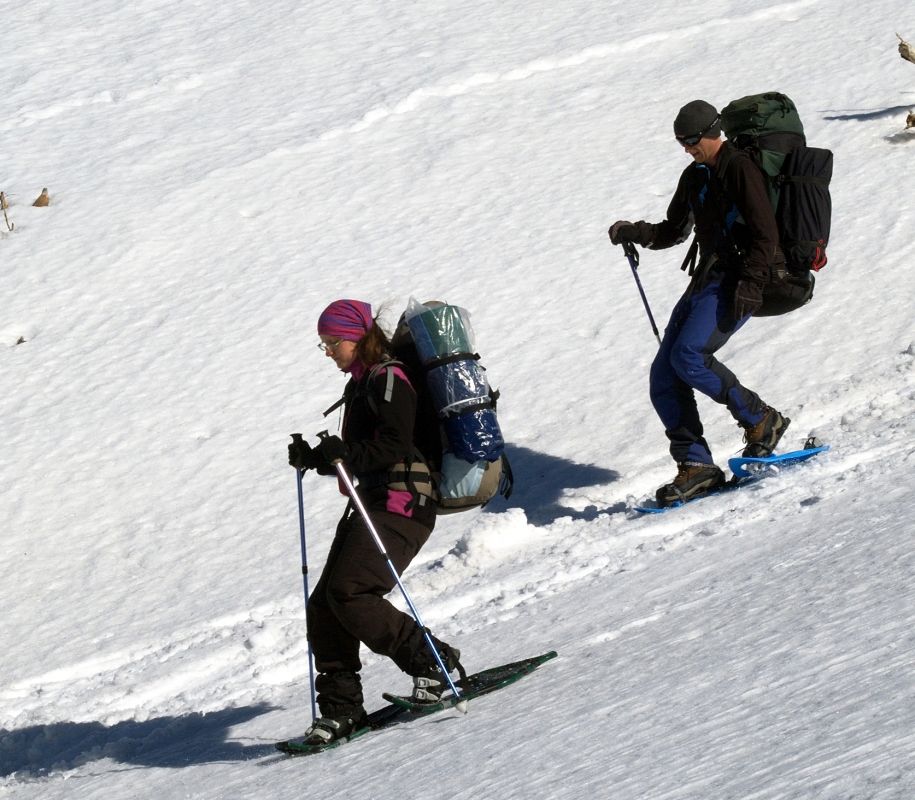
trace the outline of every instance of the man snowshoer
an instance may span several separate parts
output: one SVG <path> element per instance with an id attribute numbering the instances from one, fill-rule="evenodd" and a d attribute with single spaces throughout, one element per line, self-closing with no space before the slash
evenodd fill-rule
<path id="1" fill-rule="evenodd" d="M 675 306 L 650 373 L 650 396 L 670 441 L 670 453 L 679 466 L 675 479 L 656 490 L 659 505 L 689 500 L 725 483 L 724 473 L 715 465 L 698 412 L 694 389 L 725 405 L 745 432 L 745 457 L 770 455 L 791 421 L 764 402 L 713 356 L 761 305 L 764 286 L 784 263 L 776 222 L 762 173 L 749 156 L 721 138 L 720 117 L 714 105 L 696 99 L 681 108 L 674 122 L 674 136 L 693 161 L 682 173 L 664 220 L 659 223 L 616 221 L 608 231 L 613 244 L 629 242 L 651 249 L 665 249 L 681 243 L 695 230 L 698 260 L 693 249 L 687 257 L 692 278 L 687 290 Z"/>

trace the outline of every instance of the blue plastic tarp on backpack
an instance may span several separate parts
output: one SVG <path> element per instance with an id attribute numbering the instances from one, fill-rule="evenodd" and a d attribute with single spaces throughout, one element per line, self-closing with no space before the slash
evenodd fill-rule
<path id="1" fill-rule="evenodd" d="M 433 399 L 433 403 L 440 417 L 459 413 L 464 409 L 489 400 L 490 388 L 484 372 L 475 361 L 469 359 L 449 363 L 435 367 L 427 372 L 427 383 Z"/>
<path id="2" fill-rule="evenodd" d="M 504 440 L 494 410 L 490 408 L 481 408 L 474 411 L 447 417 L 443 421 L 450 450 L 456 456 L 470 463 L 480 460 L 494 461 L 501 456 L 504 450 Z"/>
<path id="3" fill-rule="evenodd" d="M 474 354 L 475 344 L 468 313 L 460 307 L 444 304 L 428 307 L 412 300 L 405 317 L 421 360 L 427 369 L 426 378 L 435 409 L 441 419 L 448 441 L 448 451 L 470 464 L 480 460 L 495 461 L 503 454 L 504 444 L 495 411 L 491 406 L 490 387 L 483 368 L 479 364 Z M 440 359 L 454 359 L 436 365 Z"/>
<path id="4" fill-rule="evenodd" d="M 474 351 L 473 337 L 466 311 L 456 306 L 444 305 L 429 308 L 420 305 L 409 310 L 407 320 L 411 334 L 421 360 L 426 364 L 438 359 L 463 353 L 470 354 Z M 420 312 L 410 314 L 410 310 Z"/>

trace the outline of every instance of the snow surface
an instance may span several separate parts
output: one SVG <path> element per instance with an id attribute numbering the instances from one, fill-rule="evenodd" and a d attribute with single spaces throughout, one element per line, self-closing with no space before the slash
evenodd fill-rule
<path id="1" fill-rule="evenodd" d="M 912 544 L 915 473 L 915 274 L 911 267 L 913 134 L 902 129 L 915 101 L 915 70 L 895 53 L 895 33 L 915 37 L 910 4 L 898 0 L 643 2 L 225 2 L 31 0 L 4 8 L 0 109 L 3 155 L 0 178 L 14 232 L 0 222 L 4 304 L 0 313 L 0 509 L 5 523 L 0 568 L 0 795 L 18 798 L 519 798 L 695 800 L 796 798 L 906 800 L 915 796 L 915 549 Z M 285 464 L 288 433 L 333 427 L 319 413 L 338 397 L 344 380 L 316 350 L 315 318 L 328 301 L 346 295 L 384 305 L 390 323 L 412 295 L 470 307 L 518 480 L 513 498 L 442 521 L 404 578 L 428 625 L 462 650 L 471 670 L 556 648 L 561 655 L 533 676 L 460 714 L 438 714 L 310 759 L 275 759 L 272 741 L 301 733 L 310 720 L 294 472 Z M 717 103 L 768 89 L 787 92 L 799 104 L 812 143 L 835 150 L 833 239 L 813 304 L 788 318 L 752 321 L 722 354 L 747 384 L 792 417 L 792 443 L 814 432 L 833 446 L 828 456 L 774 479 L 658 517 L 634 519 L 626 506 L 673 475 L 664 437 L 646 396 L 654 341 L 624 257 L 605 237 L 614 218 L 660 219 L 686 159 L 670 132 L 681 103 L 699 96 Z M 309 563 L 317 574 L 343 503 L 332 482 L 305 477 Z M 643 254 L 641 276 L 656 316 L 663 320 L 684 286 L 681 249 Z M 719 406 L 701 405 L 719 463 L 740 449 L 740 431 Z M 365 652 L 367 697 L 408 686 L 391 662 Z M 52 205 L 30 206 L 45 185 Z"/>

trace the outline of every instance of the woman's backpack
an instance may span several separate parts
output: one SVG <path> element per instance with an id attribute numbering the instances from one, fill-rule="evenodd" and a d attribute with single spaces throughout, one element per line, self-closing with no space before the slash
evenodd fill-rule
<path id="1" fill-rule="evenodd" d="M 513 483 L 511 468 L 504 451 L 504 442 L 496 415 L 496 403 L 499 393 L 490 388 L 476 349 L 468 312 L 461 308 L 436 301 L 420 304 L 412 298 L 392 339 L 392 357 L 407 375 L 417 395 L 417 405 L 414 444 L 424 458 L 432 475 L 433 497 L 438 513 L 452 513 L 483 506 L 498 493 L 509 498 Z"/>

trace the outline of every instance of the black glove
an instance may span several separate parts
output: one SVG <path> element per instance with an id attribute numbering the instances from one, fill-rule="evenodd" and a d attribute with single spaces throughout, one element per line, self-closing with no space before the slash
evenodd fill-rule
<path id="1" fill-rule="evenodd" d="M 608 232 L 611 241 L 615 246 L 627 242 L 643 246 L 649 246 L 652 242 L 654 238 L 654 230 L 651 224 L 644 221 L 640 221 L 633 223 L 625 220 L 621 220 L 612 224 Z"/>
<path id="2" fill-rule="evenodd" d="M 300 470 L 314 469 L 322 466 L 325 462 L 319 451 L 314 449 L 306 442 L 302 438 L 300 434 L 293 434 L 293 442 L 288 446 L 289 462 L 290 465 Z"/>
<path id="3" fill-rule="evenodd" d="M 763 287 L 760 283 L 746 279 L 740 279 L 735 288 L 732 307 L 734 319 L 738 321 L 758 311 L 763 302 Z"/>
<path id="4" fill-rule="evenodd" d="M 316 449 L 325 462 L 332 464 L 337 461 L 345 461 L 348 456 L 348 449 L 346 445 L 339 436 L 334 435 L 332 436 L 324 436 L 320 441 Z"/>

